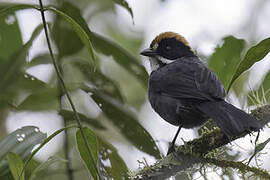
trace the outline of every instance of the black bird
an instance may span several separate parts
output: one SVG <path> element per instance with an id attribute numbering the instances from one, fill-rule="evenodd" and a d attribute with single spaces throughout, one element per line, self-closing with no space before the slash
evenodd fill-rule
<path id="1" fill-rule="evenodd" d="M 224 100 L 226 93 L 222 84 L 214 72 L 205 65 L 194 53 L 185 39 L 179 34 L 172 32 L 164 32 L 157 36 L 152 42 L 149 48 L 142 51 L 141 55 L 149 57 L 152 72 L 150 73 L 148 94 L 149 100 L 152 107 L 164 120 L 173 125 L 180 126 L 167 153 L 174 151 L 174 145 L 181 128 L 193 128 L 201 125 L 206 122 L 211 117 L 218 126 L 227 137 L 239 136 L 240 135 L 247 131 L 259 131 L 263 126 L 253 117 L 243 111 L 228 103 Z"/>

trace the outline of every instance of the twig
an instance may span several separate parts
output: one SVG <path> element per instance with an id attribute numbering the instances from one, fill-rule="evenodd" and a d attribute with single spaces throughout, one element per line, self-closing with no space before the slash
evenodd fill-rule
<path id="1" fill-rule="evenodd" d="M 204 155 L 211 151 L 215 149 L 223 146 L 227 144 L 236 139 L 243 137 L 248 134 L 248 132 L 242 135 L 243 136 L 236 137 L 232 139 L 228 139 L 219 129 L 215 129 L 215 130 L 207 134 L 206 134 L 199 138 L 188 142 L 184 145 L 178 147 L 175 152 L 170 154 L 157 162 L 153 165 L 140 170 L 132 176 L 130 176 L 130 179 L 136 179 L 159 180 L 163 180 L 170 177 L 175 175 L 178 171 L 184 170 L 191 167 L 195 164 L 205 162 L 202 158 L 204 158 Z M 264 125 L 270 122 L 270 105 L 265 105 L 265 106 L 258 108 L 251 113 L 256 118 Z M 259 174 L 255 174 L 259 176 L 263 174 L 268 177 L 270 177 L 268 173 L 261 170 Z M 209 163 L 216 163 L 218 165 L 217 161 L 212 160 L 214 161 Z M 232 168 L 237 168 L 240 166 L 236 166 Z M 251 170 L 246 168 L 249 172 Z M 259 171 L 256 167 L 255 169 Z"/>
<path id="2" fill-rule="evenodd" d="M 47 43 L 50 55 L 52 59 L 53 63 L 58 79 L 59 80 L 64 92 L 65 93 L 73 111 L 75 115 L 75 118 L 77 122 L 78 126 L 80 130 L 85 144 L 88 152 L 90 156 L 92 162 L 95 162 L 94 159 L 93 153 L 91 151 L 88 141 L 87 141 L 85 133 L 84 133 L 80 118 L 79 117 L 77 111 L 69 93 L 63 79 L 59 69 L 57 65 L 57 63 L 52 51 L 52 49 L 50 41 L 47 27 L 46 22 L 42 0 L 39 0 L 40 8 L 41 15 L 43 24 Z M 101 178 L 97 166 L 94 166 L 96 172 L 100 180 Z"/>

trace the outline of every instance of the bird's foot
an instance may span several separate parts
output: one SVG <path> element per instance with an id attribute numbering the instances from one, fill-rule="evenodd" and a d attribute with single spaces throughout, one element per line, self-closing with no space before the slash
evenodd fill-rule
<path id="1" fill-rule="evenodd" d="M 167 153 L 167 155 L 171 154 L 171 153 L 175 152 L 175 148 L 174 144 L 170 143 Z"/>

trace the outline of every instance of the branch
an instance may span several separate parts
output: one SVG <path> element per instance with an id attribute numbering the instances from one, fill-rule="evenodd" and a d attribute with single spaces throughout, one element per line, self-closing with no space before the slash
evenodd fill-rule
<path id="1" fill-rule="evenodd" d="M 199 138 L 188 142 L 183 145 L 178 147 L 175 152 L 170 154 L 157 162 L 154 165 L 145 167 L 129 178 L 134 179 L 160 180 L 163 180 L 170 177 L 176 175 L 177 172 L 184 170 L 191 167 L 195 164 L 200 163 L 211 163 L 221 167 L 230 167 L 235 168 L 241 170 L 250 171 L 254 173 L 258 176 L 267 177 L 266 179 L 270 179 L 270 174 L 263 170 L 256 168 L 248 166 L 242 163 L 230 161 L 226 165 L 226 162 L 222 160 L 218 160 L 211 158 L 204 158 L 204 155 L 213 150 L 220 147 L 224 146 L 232 141 L 240 138 L 246 136 L 248 132 L 240 136 L 229 139 L 218 129 L 216 129 L 209 133 Z M 265 106 L 258 108 L 250 114 L 257 118 L 264 126 L 270 121 L 270 105 L 265 105 Z"/>

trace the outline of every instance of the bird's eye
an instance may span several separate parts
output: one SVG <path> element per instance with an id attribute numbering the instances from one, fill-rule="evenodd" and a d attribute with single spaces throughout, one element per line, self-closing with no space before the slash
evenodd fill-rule
<path id="1" fill-rule="evenodd" d="M 166 46 L 166 48 L 165 46 L 166 50 L 171 50 L 171 46 Z"/>

